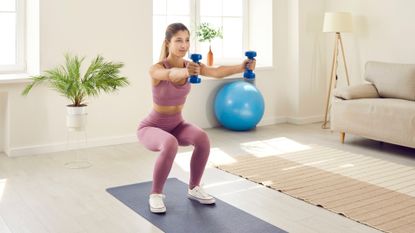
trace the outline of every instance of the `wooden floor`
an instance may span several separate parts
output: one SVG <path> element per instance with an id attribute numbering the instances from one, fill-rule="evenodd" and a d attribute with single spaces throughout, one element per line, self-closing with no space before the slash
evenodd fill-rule
<path id="1" fill-rule="evenodd" d="M 80 156 L 89 158 L 93 166 L 86 169 L 68 169 L 62 165 L 75 157 L 75 152 L 71 151 L 42 155 L 10 158 L 0 153 L 0 233 L 58 233 L 105 232 L 118 233 L 129 232 L 133 233 L 162 232 L 149 222 L 119 202 L 105 191 L 105 188 L 151 180 L 152 168 L 157 154 L 146 150 L 137 143 L 119 145 L 87 149 L 78 152 Z M 204 186 L 213 195 L 287 231 L 303 233 L 312 232 L 337 232 L 358 233 L 379 231 L 317 207 L 211 167 L 210 162 L 204 177 Z M 339 135 L 326 130 L 322 130 L 318 124 L 302 125 L 281 124 L 270 126 L 260 127 L 250 132 L 232 132 L 221 129 L 208 129 L 212 147 L 211 162 L 232 161 L 233 157 L 251 152 L 253 148 L 261 153 L 261 140 L 277 139 L 281 141 L 282 150 L 291 151 L 309 144 L 316 144 L 356 153 L 362 153 L 377 159 L 381 159 L 398 164 L 415 167 L 415 150 L 347 135 L 345 145 L 339 143 Z M 191 151 L 190 147 L 180 149 L 170 176 L 179 178 L 184 181 L 188 181 L 188 163 Z"/>

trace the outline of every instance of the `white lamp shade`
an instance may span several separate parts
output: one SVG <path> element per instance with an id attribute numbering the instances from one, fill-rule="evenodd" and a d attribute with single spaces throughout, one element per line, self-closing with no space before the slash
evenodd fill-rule
<path id="1" fill-rule="evenodd" d="M 352 32 L 353 28 L 352 21 L 352 17 L 351 13 L 343 12 L 326 12 L 324 18 L 323 32 Z"/>

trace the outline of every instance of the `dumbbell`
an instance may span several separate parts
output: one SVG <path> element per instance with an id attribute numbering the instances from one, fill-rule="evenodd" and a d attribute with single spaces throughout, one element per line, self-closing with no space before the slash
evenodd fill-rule
<path id="1" fill-rule="evenodd" d="M 243 75 L 243 77 L 249 80 L 255 79 L 255 74 L 252 69 L 251 71 L 247 66 L 245 69 L 245 71 Z M 245 57 L 246 55 L 248 59 L 253 60 L 255 59 L 253 58 L 257 56 L 257 53 L 254 51 L 246 51 L 245 53 Z"/>
<path id="2" fill-rule="evenodd" d="M 189 79 L 189 82 L 193 84 L 199 84 L 201 82 L 201 78 L 198 77 L 198 75 L 191 75 Z M 198 63 L 199 65 L 199 61 L 202 59 L 202 55 L 200 54 L 192 54 L 191 53 L 190 58 L 194 63 Z"/>

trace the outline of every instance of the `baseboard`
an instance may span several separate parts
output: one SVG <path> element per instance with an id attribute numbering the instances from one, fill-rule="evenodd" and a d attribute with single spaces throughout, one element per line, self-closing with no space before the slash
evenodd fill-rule
<path id="1" fill-rule="evenodd" d="M 267 118 L 263 118 L 258 124 L 258 126 L 262 126 L 269 125 L 285 123 L 287 122 L 287 117 L 269 117 Z"/>
<path id="2" fill-rule="evenodd" d="M 6 154 L 10 157 L 14 157 L 30 155 L 43 154 L 64 151 L 78 149 L 97 147 L 102 146 L 115 145 L 120 144 L 137 142 L 137 135 L 125 135 L 125 136 L 98 138 L 88 139 L 87 142 L 79 140 L 68 143 L 64 142 L 60 143 L 39 145 L 22 147 L 15 147 L 5 151 Z"/>
<path id="3" fill-rule="evenodd" d="M 280 117 L 266 118 L 262 119 L 258 126 L 262 126 L 276 124 L 287 123 L 299 125 L 305 124 L 309 124 L 313 123 L 322 122 L 324 118 L 320 115 L 316 116 L 302 117 Z"/>
<path id="4" fill-rule="evenodd" d="M 300 117 L 287 117 L 287 121 L 285 122 L 298 125 L 309 124 L 313 123 L 322 122 L 324 118 L 322 115 L 316 115 L 318 116 Z"/>

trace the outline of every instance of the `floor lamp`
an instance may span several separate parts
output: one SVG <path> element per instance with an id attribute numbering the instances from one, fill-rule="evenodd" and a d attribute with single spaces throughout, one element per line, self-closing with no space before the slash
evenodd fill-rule
<path id="1" fill-rule="evenodd" d="M 327 97 L 326 101 L 324 121 L 322 127 L 325 129 L 329 128 L 328 124 L 329 120 L 328 118 L 330 106 L 331 94 L 332 88 L 336 87 L 337 81 L 337 71 L 338 63 L 339 47 L 340 47 L 347 80 L 347 85 L 350 85 L 349 77 L 346 62 L 342 40 L 340 32 L 352 32 L 352 16 L 350 13 L 342 12 L 326 12 L 324 18 L 323 32 L 335 32 L 335 39 L 333 55 L 331 68 L 330 79 Z"/>

